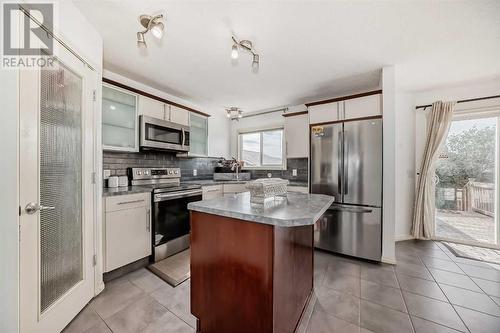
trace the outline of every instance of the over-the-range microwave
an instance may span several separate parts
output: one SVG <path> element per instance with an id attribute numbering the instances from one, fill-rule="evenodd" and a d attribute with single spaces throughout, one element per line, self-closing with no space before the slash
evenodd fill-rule
<path id="1" fill-rule="evenodd" d="M 189 152 L 189 127 L 187 126 L 160 119 L 142 115 L 139 117 L 140 123 L 140 149 L 157 149 L 174 151 L 185 152 Z"/>

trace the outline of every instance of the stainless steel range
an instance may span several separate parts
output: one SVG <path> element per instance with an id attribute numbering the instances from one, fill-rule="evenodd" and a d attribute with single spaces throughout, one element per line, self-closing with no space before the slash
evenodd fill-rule
<path id="1" fill-rule="evenodd" d="M 182 251 L 189 247 L 189 238 L 190 228 L 189 213 L 187 206 L 189 202 L 202 200 L 202 192 L 201 185 L 187 184 L 180 183 L 181 172 L 179 168 L 128 168 L 128 174 L 132 186 L 150 186 L 152 190 L 153 230 L 152 236 L 153 256 L 155 262 Z"/>

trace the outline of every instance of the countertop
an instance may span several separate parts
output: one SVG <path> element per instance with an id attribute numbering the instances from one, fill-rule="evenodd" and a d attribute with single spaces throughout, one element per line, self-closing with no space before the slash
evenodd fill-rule
<path id="1" fill-rule="evenodd" d="M 278 226 L 283 227 L 290 227 L 308 225 L 314 224 L 330 206 L 334 202 L 334 197 L 320 194 L 288 193 L 286 197 L 279 197 L 275 200 L 261 204 L 254 204 L 250 202 L 250 192 L 246 192 L 214 199 L 188 203 L 188 209 L 195 211 L 222 216 L 249 221 Z"/>
<path id="2" fill-rule="evenodd" d="M 122 187 L 114 188 L 103 188 L 102 196 L 105 197 L 111 196 L 132 194 L 141 193 L 151 192 L 152 190 L 151 186 L 143 186 L 137 185 L 135 186 Z M 195 180 L 181 181 L 181 183 L 188 184 L 198 184 L 202 186 L 216 185 L 227 184 L 243 184 L 249 181 L 238 181 L 234 180 L 224 181 L 217 181 L 210 179 L 203 180 Z M 307 183 L 294 181 L 290 181 L 289 186 L 296 186 L 307 187 L 308 185 Z"/>
<path id="3" fill-rule="evenodd" d="M 152 192 L 152 187 L 150 186 L 126 186 L 128 187 L 107 188 L 103 188 L 102 196 L 105 197 L 120 195 L 126 195 L 131 194 Z"/>
<path id="4" fill-rule="evenodd" d="M 203 186 L 215 185 L 226 184 L 243 184 L 248 182 L 249 181 L 255 180 L 256 179 L 244 180 L 221 180 L 221 181 L 209 179 L 204 179 L 206 180 L 195 180 L 181 181 L 182 183 L 191 184 L 199 184 Z M 289 186 L 293 186 L 308 187 L 308 183 L 306 182 L 289 180 Z"/>

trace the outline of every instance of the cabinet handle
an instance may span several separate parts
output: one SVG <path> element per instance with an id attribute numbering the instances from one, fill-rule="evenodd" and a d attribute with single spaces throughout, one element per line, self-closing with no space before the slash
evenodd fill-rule
<path id="1" fill-rule="evenodd" d="M 146 228 L 147 231 L 150 232 L 150 209 L 147 209 L 146 213 L 147 212 Z"/>
<path id="2" fill-rule="evenodd" d="M 215 189 L 208 189 L 204 191 L 208 193 L 209 192 L 217 192 L 221 190 L 217 188 Z"/>
<path id="3" fill-rule="evenodd" d="M 141 199 L 139 200 L 128 201 L 116 203 L 119 205 L 128 204 L 143 202 L 144 202 L 144 199 Z"/>

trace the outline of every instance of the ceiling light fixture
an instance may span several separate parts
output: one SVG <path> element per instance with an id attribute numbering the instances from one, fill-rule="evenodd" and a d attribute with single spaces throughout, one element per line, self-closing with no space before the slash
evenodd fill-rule
<path id="1" fill-rule="evenodd" d="M 236 107 L 228 107 L 230 108 L 226 108 L 226 115 L 228 119 L 234 120 L 238 120 L 242 118 L 243 117 L 241 108 Z"/>
<path id="2" fill-rule="evenodd" d="M 237 59 L 239 57 L 238 48 L 237 44 L 233 44 L 231 54 L 231 58 L 233 59 Z"/>
<path id="3" fill-rule="evenodd" d="M 140 15 L 139 20 L 140 24 L 146 29 L 143 31 L 137 32 L 137 43 L 138 47 L 147 47 L 145 39 L 145 34 L 150 31 L 156 39 L 160 39 L 163 37 L 164 29 L 164 24 L 162 21 L 164 17 L 163 14 L 160 14 L 155 16 L 145 15 Z"/>
<path id="4" fill-rule="evenodd" d="M 254 72 L 258 72 L 260 62 L 260 58 L 259 54 L 256 53 L 254 48 L 252 42 L 248 40 L 243 40 L 239 41 L 233 36 L 232 35 L 233 47 L 232 45 L 231 57 L 232 59 L 236 59 L 240 56 L 239 55 L 238 49 L 239 47 L 251 53 L 253 57 L 252 64 L 252 68 Z"/>

